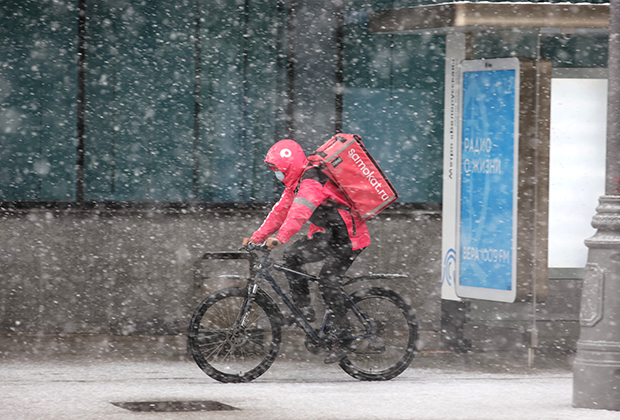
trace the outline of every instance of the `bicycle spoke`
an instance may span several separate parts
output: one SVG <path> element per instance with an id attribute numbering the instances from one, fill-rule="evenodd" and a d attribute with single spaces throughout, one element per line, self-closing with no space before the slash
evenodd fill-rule
<path id="1" fill-rule="evenodd" d="M 279 348 L 280 338 L 279 321 L 275 324 L 278 329 L 274 330 L 274 321 L 266 311 L 265 301 L 268 297 L 262 291 L 249 306 L 245 315 L 245 326 L 238 324 L 242 316 L 241 311 L 246 301 L 247 289 L 231 288 L 215 294 L 203 301 L 204 309 L 198 310 L 192 321 L 192 325 L 197 325 L 195 335 L 190 335 L 190 344 L 194 357 L 203 370 L 216 379 L 226 382 L 241 382 L 250 380 L 259 375 L 271 365 Z"/>
<path id="2" fill-rule="evenodd" d="M 356 303 L 360 309 L 368 318 L 373 328 L 369 328 L 361 319 L 350 311 L 349 316 L 353 335 L 357 338 L 356 343 L 357 347 L 355 351 L 342 361 L 340 365 L 345 371 L 355 377 L 362 379 L 390 379 L 403 371 L 410 363 L 415 351 L 415 339 L 417 335 L 417 326 L 411 315 L 410 310 L 400 297 L 393 292 L 378 288 L 374 288 L 370 293 L 361 294 L 355 297 Z"/>

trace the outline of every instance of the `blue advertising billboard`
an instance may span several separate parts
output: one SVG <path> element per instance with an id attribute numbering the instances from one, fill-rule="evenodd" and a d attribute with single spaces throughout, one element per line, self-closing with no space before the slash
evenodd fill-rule
<path id="1" fill-rule="evenodd" d="M 456 292 L 459 297 L 513 302 L 516 296 L 516 263 L 518 170 L 519 62 L 516 58 L 506 59 L 463 61 L 461 73 L 461 93 L 459 146 L 460 150 L 460 171 L 457 246 L 457 275 Z"/>

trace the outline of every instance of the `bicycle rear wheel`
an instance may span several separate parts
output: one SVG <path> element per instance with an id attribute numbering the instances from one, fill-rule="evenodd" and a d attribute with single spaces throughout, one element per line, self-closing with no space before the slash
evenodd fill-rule
<path id="1" fill-rule="evenodd" d="M 379 288 L 373 288 L 353 293 L 352 299 L 362 311 L 376 326 L 375 331 L 369 331 L 367 324 L 361 321 L 353 312 L 350 303 L 347 314 L 351 327 L 351 332 L 356 339 L 356 350 L 340 361 L 340 367 L 347 373 L 353 377 L 362 380 L 389 380 L 401 374 L 410 364 L 415 356 L 418 328 L 413 311 L 409 305 L 397 294 L 390 290 Z"/>
<path id="2" fill-rule="evenodd" d="M 243 288 L 228 288 L 217 292 L 206 298 L 195 311 L 190 322 L 188 337 L 192 355 L 197 364 L 207 375 L 221 382 L 232 383 L 249 382 L 263 374 L 274 362 L 281 344 L 281 313 L 273 301 L 266 293 L 259 289 L 247 314 L 245 325 L 241 327 L 237 321 L 243 305 L 247 298 L 247 290 Z"/>

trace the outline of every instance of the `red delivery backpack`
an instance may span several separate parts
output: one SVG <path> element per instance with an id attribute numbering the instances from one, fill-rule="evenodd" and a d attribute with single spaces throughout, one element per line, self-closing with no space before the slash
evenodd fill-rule
<path id="1" fill-rule="evenodd" d="M 337 134 L 308 157 L 309 162 L 313 165 L 318 167 L 345 193 L 351 204 L 359 213 L 364 220 L 372 218 L 398 199 L 398 194 L 390 182 L 365 147 L 360 136 L 353 134 Z"/>

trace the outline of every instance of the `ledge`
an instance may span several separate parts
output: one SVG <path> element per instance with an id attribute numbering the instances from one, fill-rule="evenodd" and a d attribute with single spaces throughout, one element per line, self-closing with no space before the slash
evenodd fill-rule
<path id="1" fill-rule="evenodd" d="M 87 201 L 83 202 L 65 201 L 51 201 L 47 202 L 31 201 L 0 201 L 0 213 L 22 213 L 34 211 L 101 212 L 153 212 L 185 214 L 208 211 L 239 212 L 269 211 L 274 203 L 258 202 L 152 202 L 130 201 Z M 412 211 L 441 212 L 441 203 L 394 203 L 380 214 L 395 214 Z"/>
<path id="2" fill-rule="evenodd" d="M 487 2 L 456 2 L 399 9 L 375 11 L 369 14 L 369 33 L 389 33 L 436 29 L 458 29 L 467 30 L 492 27 L 517 28 L 597 29 L 607 29 L 609 25 L 609 4 L 591 4 L 504 2 L 493 3 Z"/>

